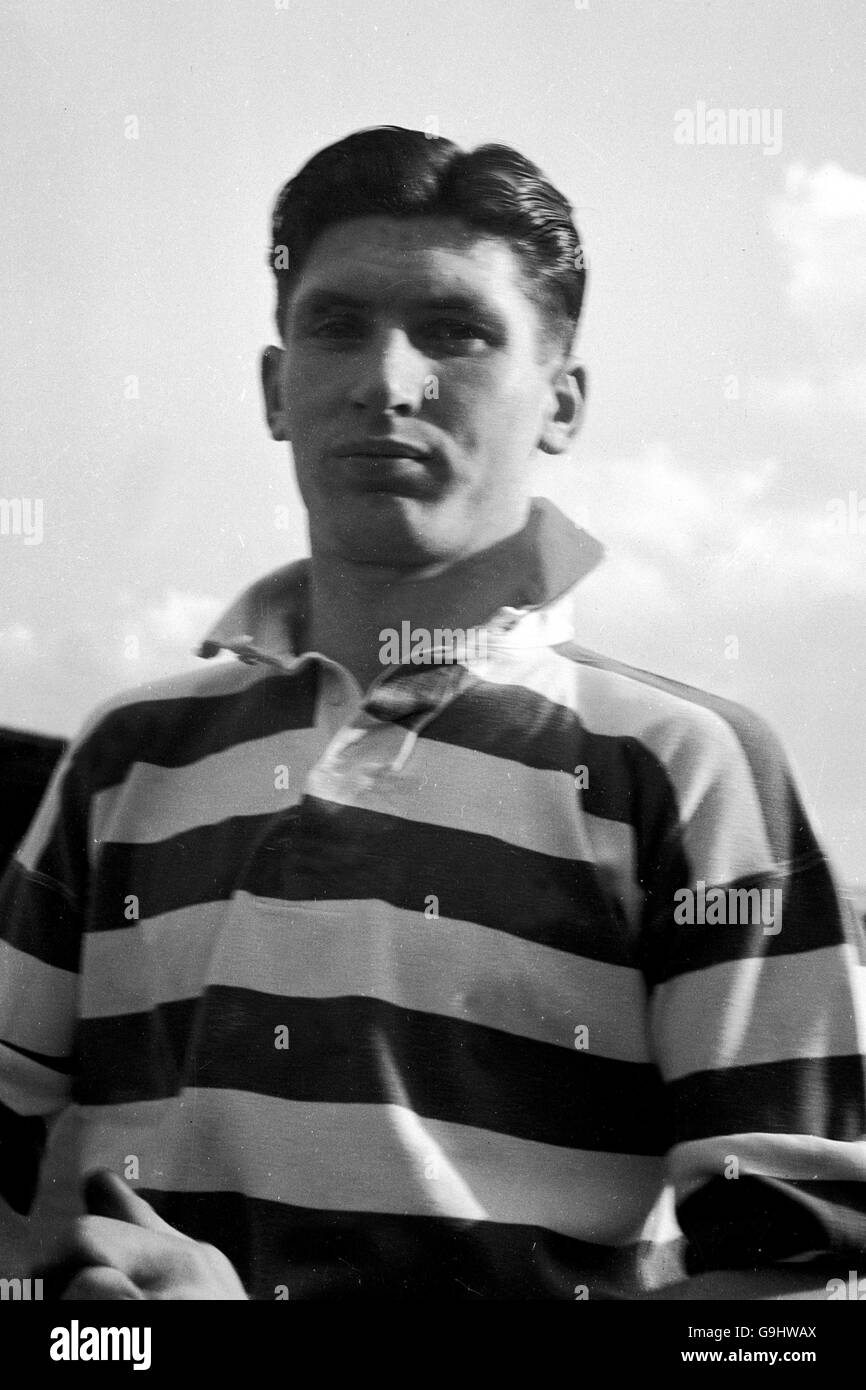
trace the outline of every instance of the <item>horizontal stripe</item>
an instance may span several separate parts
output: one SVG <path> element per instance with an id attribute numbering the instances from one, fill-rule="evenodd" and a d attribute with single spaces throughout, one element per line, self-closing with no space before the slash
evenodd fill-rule
<path id="1" fill-rule="evenodd" d="M 464 695 L 424 730 L 426 738 L 443 738 L 463 744 L 478 742 L 477 725 L 483 729 L 485 752 L 499 752 L 517 760 L 555 759 L 566 768 L 576 746 L 589 773 L 585 805 L 592 813 L 615 819 L 634 819 L 634 792 L 639 787 L 644 821 L 642 839 L 651 826 L 662 835 L 682 821 L 688 857 L 699 875 L 717 881 L 767 869 L 790 854 L 778 855 L 768 836 L 763 811 L 749 761 L 734 731 L 718 713 L 667 689 L 651 687 L 623 672 L 576 662 L 557 650 L 522 668 L 498 663 L 485 671 L 486 681 Z M 724 815 L 730 834 L 720 843 L 717 826 Z M 712 784 L 714 797 L 705 795 Z"/>
<path id="2" fill-rule="evenodd" d="M 308 799 L 282 816 L 233 819 L 150 846 L 104 845 L 99 878 L 93 885 L 92 922 L 97 930 L 124 928 L 123 901 L 132 890 L 138 893 L 141 918 L 157 917 L 197 903 L 221 902 L 240 888 L 257 897 L 295 900 L 376 899 L 408 911 L 423 911 L 430 895 L 437 897 L 440 917 L 483 925 L 546 946 L 614 964 L 631 965 L 634 956 L 628 933 L 590 865 L 535 853 L 486 837 Z"/>
<path id="3" fill-rule="evenodd" d="M 34 871 L 27 870 L 13 858 L 0 881 L 0 934 L 7 945 L 42 963 L 48 969 L 73 974 L 77 971 L 81 945 L 79 915 L 70 896 L 62 887 Z M 60 999 L 66 998 L 61 990 Z"/>
<path id="4" fill-rule="evenodd" d="M 719 1177 L 695 1192 L 678 1206 L 678 1219 L 689 1241 L 689 1267 L 692 1272 L 739 1265 L 756 1267 L 803 1253 L 823 1252 L 825 1264 L 830 1253 L 847 1253 L 858 1258 L 866 1246 L 866 1185 L 859 1183 L 815 1182 L 793 1182 L 745 1175 L 731 1182 Z"/>
<path id="5" fill-rule="evenodd" d="M 141 1011 L 157 1004 L 196 997 L 208 985 L 232 986 L 262 993 L 320 999 L 352 995 L 379 999 L 417 1012 L 434 1013 L 563 1047 L 580 1046 L 599 1056 L 633 1062 L 648 1061 L 643 980 L 638 971 L 577 957 L 476 925 L 401 911 L 379 901 L 311 903 L 255 900 L 239 892 L 225 914 L 216 915 L 212 906 L 194 907 L 114 932 L 89 934 L 85 947 L 81 1012 L 85 1019 Z"/>
<path id="6" fill-rule="evenodd" d="M 93 800 L 91 842 L 153 843 L 225 818 L 276 813 L 301 798 L 310 772 L 314 773 L 307 789 L 332 801 L 404 818 L 484 834 L 537 852 L 569 858 L 600 859 L 605 883 L 636 925 L 643 896 L 638 883 L 634 834 L 631 826 L 580 811 L 573 773 L 543 771 L 478 752 L 420 739 L 405 770 L 390 775 L 386 767 L 370 786 L 359 787 L 353 780 L 351 762 L 329 774 L 314 766 L 325 752 L 326 732 L 321 728 L 294 731 L 288 744 L 285 731 L 269 739 L 238 744 L 213 756 L 180 768 L 163 768 L 140 762 L 131 769 L 127 782 L 99 793 Z M 358 758 L 369 758 L 369 736 L 359 744 Z M 389 729 L 397 738 L 391 758 L 405 735 Z"/>
<path id="7" fill-rule="evenodd" d="M 747 1132 L 809 1133 L 829 1139 L 853 1142 L 860 1140 L 866 1128 L 866 1103 L 863 1062 L 860 1056 L 825 1056 L 698 1072 L 671 1082 L 667 1090 L 677 1144 L 719 1135 Z"/>
<path id="8" fill-rule="evenodd" d="M 0 941 L 0 978 L 4 982 L 0 998 L 0 1036 L 5 1042 L 49 1056 L 63 1057 L 70 1051 L 77 1001 L 77 975 L 48 965 L 38 958 Z"/>
<path id="9" fill-rule="evenodd" d="M 767 721 L 748 708 L 728 699 L 598 655 L 579 652 L 570 644 L 565 650 L 586 669 L 595 668 L 601 677 L 613 675 L 668 698 L 676 699 L 693 711 L 707 711 L 727 726 L 735 740 L 757 795 L 765 834 L 774 864 L 804 858 L 813 853 L 817 845 L 780 741 Z M 713 873 L 707 869 L 706 877 L 732 877 L 730 871 Z"/>
<path id="10" fill-rule="evenodd" d="M 125 691 L 102 702 L 88 715 L 57 767 L 18 856 L 25 868 L 35 869 L 57 828 L 60 805 L 60 786 L 68 769 L 73 765 L 87 777 L 89 753 L 93 748 L 103 745 L 109 732 L 115 737 L 121 732 L 118 726 L 123 710 L 149 704 L 177 703 L 184 700 L 211 699 L 241 691 L 263 679 L 261 669 L 231 662 L 173 676 Z M 113 749 L 114 758 L 120 757 L 106 785 L 121 783 L 132 762 L 130 753 L 122 754 L 122 742 Z M 98 784 L 92 789 L 99 792 Z"/>
<path id="11" fill-rule="evenodd" d="M 498 760 L 510 771 L 515 765 L 541 773 L 561 773 L 569 779 L 582 815 L 636 826 L 639 848 L 643 847 L 650 825 L 656 836 L 673 835 L 677 826 L 676 802 L 671 782 L 657 758 L 636 739 L 614 737 L 588 729 L 571 704 L 565 707 L 546 695 L 544 679 L 538 678 L 538 689 L 510 682 L 508 677 L 532 680 L 532 669 L 514 669 L 507 663 L 489 667 L 488 678 L 461 695 L 425 726 L 423 739 L 459 750 L 463 784 L 474 782 L 473 764 L 481 753 L 492 767 Z M 561 663 L 568 670 L 573 698 L 574 668 Z M 518 799 L 509 790 L 507 796 L 520 811 Z M 549 674 L 551 658 L 546 656 L 543 675 Z M 650 865 L 641 861 L 637 867 L 642 874 Z"/>
<path id="12" fill-rule="evenodd" d="M 568 858 L 580 857 L 579 849 L 590 845 L 579 821 L 574 775 L 534 769 L 477 752 L 419 739 L 406 770 L 389 776 L 386 757 L 396 755 L 406 734 L 401 730 L 387 728 L 373 731 L 345 753 L 346 777 L 339 766 L 329 775 L 319 767 L 310 792 L 324 800 L 423 823 L 488 835 L 537 852 Z M 305 729 L 231 747 L 212 757 L 175 769 L 136 763 L 127 782 L 95 796 L 91 823 L 94 840 L 149 844 L 230 817 L 273 814 L 300 800 L 309 774 L 325 752 L 325 731 Z M 393 747 L 381 755 L 381 774 L 363 788 L 352 777 L 352 753 L 366 766 L 373 753 L 368 746 L 378 733 L 393 736 Z M 275 789 L 276 779 L 289 784 Z"/>
<path id="13" fill-rule="evenodd" d="M 211 696 L 203 679 L 199 694 L 148 701 L 133 699 L 105 715 L 94 734 L 77 750 L 76 757 L 93 794 L 124 781 L 134 763 L 141 759 L 155 766 L 176 767 L 196 762 L 242 741 L 246 743 L 312 725 L 315 721 L 317 669 L 311 663 L 296 673 L 262 673 L 263 667 L 251 668 L 241 690 Z"/>
<path id="14" fill-rule="evenodd" d="M 131 766 L 126 781 L 95 794 L 89 819 L 93 844 L 115 841 L 141 845 L 157 843 L 229 818 L 273 815 L 284 811 L 302 797 L 308 772 L 326 748 L 326 733 L 314 727 L 295 730 L 281 730 L 269 737 L 237 743 L 210 756 L 176 767 L 162 767 L 143 760 Z"/>
<path id="15" fill-rule="evenodd" d="M 677 1145 L 668 1156 L 670 1174 L 682 1198 L 687 1196 L 709 1177 L 718 1176 L 728 1163 L 729 1157 L 736 1157 L 739 1172 L 796 1181 L 815 1180 L 819 1174 L 826 1180 L 864 1184 L 863 1192 L 866 1197 L 866 1138 L 849 1144 L 821 1138 L 811 1134 L 742 1132 Z"/>
<path id="16" fill-rule="evenodd" d="M 863 1045 L 866 1035 L 853 1014 L 853 1001 L 859 985 L 857 957 L 851 946 L 843 946 L 766 959 L 739 960 L 678 977 L 655 990 L 650 1007 L 651 1028 L 657 1062 L 666 1081 L 716 1068 L 854 1053 Z"/>
<path id="17" fill-rule="evenodd" d="M 630 1249 L 615 1251 L 525 1225 L 455 1222 L 433 1217 L 345 1213 L 279 1206 L 231 1194 L 170 1194 L 141 1189 L 167 1222 L 191 1237 L 217 1246 L 227 1254 L 254 1300 L 341 1300 L 373 1297 L 394 1300 L 561 1299 L 589 1298 L 594 1304 L 632 1295 L 636 1286 L 636 1252 Z"/>
<path id="18" fill-rule="evenodd" d="M 277 997 L 213 986 L 202 1000 L 165 1006 L 156 1013 L 82 1021 L 79 1036 L 80 1073 L 74 1098 L 83 1105 L 125 1103 L 164 1098 L 188 1086 L 245 1090 L 288 1100 L 378 1104 L 396 1102 L 429 1117 L 550 1144 L 634 1154 L 659 1154 L 667 1147 L 660 1082 L 652 1066 L 610 1060 L 455 1020 L 417 1013 L 376 1000 L 354 998 L 330 1001 Z M 289 1049 L 274 1046 L 279 1030 L 289 1029 Z"/>
<path id="19" fill-rule="evenodd" d="M 707 885 L 705 892 L 709 896 L 711 886 L 721 887 L 725 891 L 724 914 L 748 917 L 748 922 L 676 922 L 679 904 L 675 896 L 685 885 L 668 885 L 667 892 L 653 891 L 641 940 L 641 964 L 650 988 L 655 988 L 666 981 L 723 964 L 753 958 L 787 958 L 801 952 L 810 954 L 846 944 L 846 927 L 826 860 L 820 859 L 803 866 L 792 865 L 790 871 L 773 876 L 753 877 L 728 884 Z M 754 900 L 728 899 L 728 890 L 749 892 L 756 889 L 768 892 L 769 920 L 754 921 Z M 693 883 L 688 892 L 697 893 Z M 778 903 L 781 913 L 773 910 Z"/>
<path id="20" fill-rule="evenodd" d="M 236 1192 L 239 1172 L 243 1172 L 246 1196 L 276 1203 L 338 1211 L 363 1211 L 535 1225 L 596 1243 L 623 1245 L 637 1240 L 662 1189 L 663 1159 L 555 1147 L 485 1130 L 423 1118 L 401 1106 L 292 1102 L 229 1089 L 199 1089 L 162 1104 L 83 1107 L 82 1168 L 104 1165 L 122 1173 L 127 1155 L 136 1155 L 140 1184 L 154 1190 Z"/>

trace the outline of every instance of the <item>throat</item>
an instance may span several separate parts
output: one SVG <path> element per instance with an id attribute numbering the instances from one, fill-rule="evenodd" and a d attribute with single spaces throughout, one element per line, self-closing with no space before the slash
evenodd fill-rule
<path id="1" fill-rule="evenodd" d="M 430 634 L 431 641 L 436 631 L 471 635 L 484 627 L 503 606 L 521 607 L 529 600 L 530 578 L 522 531 L 487 550 L 475 554 L 429 578 L 376 582 L 361 573 L 347 573 L 346 569 L 313 561 L 308 649 L 318 651 L 345 666 L 365 690 L 392 662 L 382 655 L 391 634 L 398 634 L 403 651 L 405 633 Z"/>

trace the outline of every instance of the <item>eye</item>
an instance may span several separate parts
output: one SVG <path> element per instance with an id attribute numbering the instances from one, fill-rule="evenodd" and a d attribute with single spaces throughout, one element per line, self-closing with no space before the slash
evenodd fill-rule
<path id="1" fill-rule="evenodd" d="M 334 313 L 315 320 L 310 325 L 308 331 L 310 336 L 326 341 L 335 341 L 339 342 L 356 340 L 362 335 L 363 329 L 361 322 L 357 315 L 345 313 Z"/>
<path id="2" fill-rule="evenodd" d="M 438 336 L 449 339 L 460 340 L 483 339 L 487 336 L 486 332 L 482 327 L 467 320 L 452 318 L 438 318 L 428 321 L 425 327 L 431 336 Z"/>
<path id="3" fill-rule="evenodd" d="M 438 316 L 424 322 L 421 326 L 421 335 L 429 342 L 435 343 L 447 351 L 475 353 L 481 352 L 492 340 L 492 334 L 486 326 L 476 321 L 454 317 Z"/>

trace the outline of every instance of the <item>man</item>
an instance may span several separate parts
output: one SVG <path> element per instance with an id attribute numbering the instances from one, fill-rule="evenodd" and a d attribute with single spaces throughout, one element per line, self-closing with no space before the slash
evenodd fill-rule
<path id="1" fill-rule="evenodd" d="M 379 127 L 324 149 L 285 188 L 274 211 L 273 255 L 282 346 L 265 351 L 262 374 L 271 434 L 290 443 L 309 520 L 311 558 L 259 581 L 225 614 L 200 649 L 242 658 L 126 694 L 95 713 L 71 748 L 3 885 L 4 981 L 1 1009 L 4 1191 L 19 1212 L 31 1204 L 45 1121 L 74 1102 L 89 1212 L 66 1233 L 49 1269 L 56 1290 L 84 1298 L 640 1297 L 642 1240 L 667 1182 L 674 1187 L 689 1276 L 663 1297 L 814 1296 L 866 1249 L 862 936 L 840 900 L 772 734 L 742 708 L 583 651 L 572 641 L 571 589 L 600 558 L 597 544 L 526 490 L 534 450 L 565 454 L 579 424 L 585 380 L 571 353 L 584 290 L 583 256 L 568 202 L 518 153 L 495 145 L 468 153 L 417 132 Z"/>

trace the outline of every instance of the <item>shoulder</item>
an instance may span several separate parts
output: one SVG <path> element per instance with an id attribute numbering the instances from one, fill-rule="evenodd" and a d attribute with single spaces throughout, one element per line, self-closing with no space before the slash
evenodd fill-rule
<path id="1" fill-rule="evenodd" d="M 272 731 L 270 726 L 280 717 L 284 723 L 312 721 L 315 697 L 315 673 L 308 668 L 296 675 L 261 664 L 249 664 L 233 659 L 206 663 L 202 668 L 131 687 L 105 700 L 91 711 L 69 747 L 67 759 L 83 783 L 94 792 L 124 780 L 132 764 L 139 761 L 165 766 L 186 765 Z M 286 681 L 294 685 L 295 700 L 286 689 Z M 279 683 L 279 697 L 273 689 Z"/>
<path id="2" fill-rule="evenodd" d="M 665 729 L 677 729 L 684 738 L 725 746 L 735 743 L 750 757 L 763 754 L 781 755 L 781 744 L 768 721 L 746 705 L 716 694 L 628 664 L 568 642 L 557 648 L 558 653 L 578 667 L 581 704 L 612 724 L 631 725 L 638 735 L 656 736 Z"/>
<path id="3" fill-rule="evenodd" d="M 569 643 L 557 648 L 558 654 L 576 665 L 579 713 L 595 732 L 636 741 L 665 767 L 676 787 L 692 800 L 709 795 L 720 784 L 758 799 L 767 819 L 790 814 L 795 797 L 788 758 L 776 733 L 766 719 L 744 704 L 633 666 Z"/>

